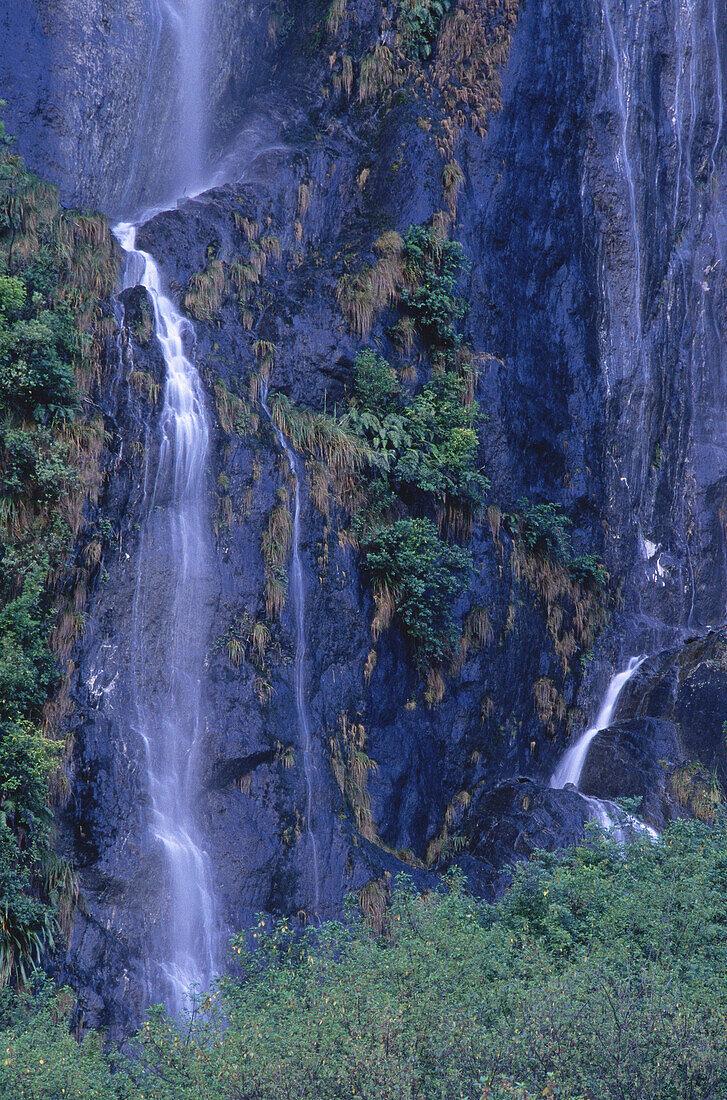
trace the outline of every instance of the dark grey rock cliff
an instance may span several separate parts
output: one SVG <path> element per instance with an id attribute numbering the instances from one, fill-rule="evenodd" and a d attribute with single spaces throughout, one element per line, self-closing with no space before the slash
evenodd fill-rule
<path id="1" fill-rule="evenodd" d="M 582 836 L 585 804 L 574 791 L 550 792 L 546 783 L 568 739 L 584 728 L 613 673 L 635 652 L 655 654 L 635 679 L 612 726 L 593 741 L 583 788 L 602 797 L 642 797 L 645 816 L 659 827 L 677 813 L 707 811 L 723 773 L 721 633 L 727 597 L 725 514 L 727 427 L 725 272 L 727 14 L 715 0 L 624 6 L 622 0 L 524 0 L 502 75 L 501 110 L 490 110 L 485 138 L 465 128 L 454 146 L 465 176 L 453 231 L 468 255 L 466 334 L 482 359 L 476 395 L 486 416 L 480 451 L 494 504 L 507 511 L 522 497 L 560 501 L 573 520 L 576 548 L 603 553 L 611 576 L 611 605 L 593 653 L 584 645 L 563 658 L 563 629 L 519 568 L 499 523 L 476 523 L 470 543 L 477 569 L 458 614 L 486 606 L 492 635 L 448 672 L 443 700 L 431 708 L 402 638 L 393 627 L 371 646 L 372 601 L 353 552 L 338 536 L 340 509 L 314 507 L 309 467 L 303 491 L 303 560 L 307 601 L 309 707 L 316 745 L 315 831 L 322 856 L 321 918 L 339 913 L 345 892 L 407 872 L 426 880 L 457 857 L 476 888 L 492 893 L 509 861 Z M 139 246 L 153 252 L 177 299 L 213 259 L 229 267 L 250 253 L 248 219 L 271 244 L 247 310 L 226 290 L 197 327 L 196 357 L 207 386 L 214 436 L 210 506 L 216 532 L 218 581 L 205 665 L 206 734 L 199 814 L 227 927 L 246 928 L 256 912 L 310 914 L 311 874 L 303 841 L 304 786 L 293 696 L 294 623 L 289 600 L 274 628 L 263 669 L 250 656 L 233 663 L 224 642 L 232 626 L 265 617 L 262 535 L 279 494 L 291 488 L 275 440 L 256 403 L 261 340 L 276 347 L 271 386 L 318 410 L 344 400 L 360 339 L 350 333 L 335 299 L 336 281 L 349 258 L 370 259 L 379 233 L 425 221 L 444 206 L 439 136 L 441 92 L 403 90 L 384 105 L 345 94 L 341 72 L 389 33 L 375 4 L 350 3 L 343 29 L 330 36 L 318 5 L 297 5 L 272 44 L 267 5 L 249 10 L 218 0 L 210 51 L 215 58 L 209 117 L 230 136 L 227 183 L 152 219 L 139 234 Z M 101 400 L 110 437 L 103 514 L 113 526 L 77 658 L 72 799 L 66 811 L 66 840 L 76 854 L 84 898 L 65 969 L 79 989 L 87 1021 L 128 1028 L 145 1001 L 140 962 L 165 901 L 146 834 L 144 778 L 123 676 L 145 459 L 153 451 L 162 360 L 144 332 L 142 297 L 129 291 Z M 67 197 L 126 212 L 168 188 L 177 103 L 163 93 L 174 45 L 162 34 L 153 45 L 154 3 L 43 5 L 0 14 L 0 39 L 13 43 L 0 71 L 10 102 L 9 122 L 34 167 L 60 182 Z M 371 759 L 364 800 L 354 806 L 339 776 L 353 747 Z M 246 426 L 226 424 L 219 384 L 249 405 Z M 386 351 L 391 312 L 375 322 L 372 339 Z M 16 64 L 24 41 L 34 45 L 31 66 Z"/>
<path id="2" fill-rule="evenodd" d="M 25 159 L 31 168 L 60 187 L 63 199 L 71 204 L 91 205 L 119 217 L 174 197 L 181 192 L 180 169 L 189 123 L 176 76 L 180 48 L 179 23 L 188 19 L 187 0 L 31 0 L 24 4 L 5 3 L 0 10 L 0 84 L 5 100 L 8 131 L 21 136 Z M 199 45 L 204 75 L 211 175 L 224 138 L 241 123 L 260 79 L 267 74 L 277 22 L 270 4 L 263 0 L 244 6 L 222 0 L 199 0 L 208 32 Z"/>

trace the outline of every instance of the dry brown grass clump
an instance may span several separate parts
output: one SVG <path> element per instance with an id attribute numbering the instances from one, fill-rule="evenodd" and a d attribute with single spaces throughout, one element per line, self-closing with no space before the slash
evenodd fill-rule
<path id="1" fill-rule="evenodd" d="M 364 102 L 379 97 L 385 92 L 393 88 L 400 87 L 404 82 L 406 74 L 397 63 L 395 56 L 390 48 L 383 43 L 377 43 L 375 49 L 361 59 L 359 77 L 359 101 Z"/>
<path id="2" fill-rule="evenodd" d="M 562 663 L 564 673 L 568 673 L 570 660 L 578 651 L 587 652 L 591 650 L 598 632 L 605 622 L 607 611 L 605 590 L 581 584 L 572 576 L 566 564 L 541 554 L 527 551 L 522 545 L 513 544 L 510 561 L 514 580 L 523 580 L 536 595 L 545 612 L 547 628 L 556 654 Z"/>
<path id="3" fill-rule="evenodd" d="M 284 394 L 277 393 L 270 398 L 269 405 L 274 424 L 290 441 L 294 449 L 323 462 L 337 475 L 354 474 L 366 463 L 376 463 L 378 459 L 365 440 L 348 429 L 339 420 L 324 413 L 294 406 Z"/>
<path id="4" fill-rule="evenodd" d="M 270 618 L 279 617 L 284 607 L 287 594 L 287 578 L 286 565 L 292 542 L 293 520 L 289 509 L 287 490 L 281 488 L 278 492 L 278 504 L 274 506 L 269 515 L 267 525 L 262 536 L 261 547 L 266 576 L 265 591 L 266 615 Z"/>
<path id="5" fill-rule="evenodd" d="M 214 383 L 215 402 L 221 428 L 227 435 L 234 433 L 241 435 L 257 432 L 259 425 L 259 415 L 252 408 L 248 401 L 230 392 L 223 380 L 218 377 Z"/>
<path id="6" fill-rule="evenodd" d="M 227 276 L 225 265 L 219 260 L 212 260 L 203 272 L 194 274 L 190 279 L 183 298 L 183 308 L 194 319 L 201 322 L 210 322 L 217 319 L 227 287 Z"/>
<path id="7" fill-rule="evenodd" d="M 378 765 L 365 753 L 366 737 L 366 729 L 360 721 L 349 721 L 347 714 L 340 714 L 340 736 L 330 738 L 331 764 L 335 779 L 346 801 L 353 813 L 357 829 L 366 839 L 375 840 L 377 836 L 377 829 L 372 816 L 370 798 L 368 791 L 368 777 L 378 769 Z"/>
<path id="8" fill-rule="evenodd" d="M 716 773 L 710 773 L 698 760 L 675 769 L 670 778 L 670 789 L 680 806 L 693 816 L 706 823 L 711 824 L 719 807 L 724 804 L 724 793 Z"/>
<path id="9" fill-rule="evenodd" d="M 373 265 L 367 265 L 354 274 L 346 273 L 339 279 L 336 290 L 336 296 L 340 307 L 353 331 L 363 338 L 368 336 L 374 319 L 381 310 L 398 301 L 401 288 L 405 280 L 405 262 L 403 241 L 397 232 L 389 231 L 378 238 L 373 246 L 380 256 Z"/>

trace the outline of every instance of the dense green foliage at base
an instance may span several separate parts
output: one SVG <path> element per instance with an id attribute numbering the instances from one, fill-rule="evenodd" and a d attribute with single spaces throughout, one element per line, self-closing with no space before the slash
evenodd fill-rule
<path id="1" fill-rule="evenodd" d="M 638 839 L 627 849 L 597 835 L 586 847 L 541 856 L 520 867 L 501 903 L 492 906 L 469 897 L 456 877 L 439 893 L 423 897 L 399 884 L 383 937 L 356 918 L 300 936 L 284 922 L 269 930 L 263 920 L 256 932 L 254 953 L 238 941 L 233 952 L 243 975 L 223 981 L 190 1022 L 179 1028 L 160 1011 L 153 1012 L 140 1034 L 134 1059 L 113 1065 L 92 1036 L 79 1048 L 67 1034 L 65 994 L 6 1000 L 0 1031 L 0 1100 L 97 1097 L 160 1100 L 438 1100 L 555 1096 L 572 1100 L 706 1100 L 727 1095 L 727 892 L 727 825 L 678 822 L 656 844 Z"/>

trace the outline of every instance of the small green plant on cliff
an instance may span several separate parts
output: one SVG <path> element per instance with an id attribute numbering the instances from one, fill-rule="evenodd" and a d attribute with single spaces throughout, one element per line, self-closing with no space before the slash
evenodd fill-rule
<path id="1" fill-rule="evenodd" d="M 373 349 L 367 348 L 357 354 L 354 367 L 354 396 L 357 407 L 378 416 L 385 415 L 397 407 L 401 389 L 396 373 L 384 357 L 376 353 Z"/>
<path id="2" fill-rule="evenodd" d="M 573 523 L 563 512 L 560 504 L 551 502 L 533 504 L 523 497 L 518 503 L 518 512 L 505 518 L 511 532 L 529 551 L 536 552 L 561 560 L 567 559 L 570 551 L 570 529 Z"/>
<path id="3" fill-rule="evenodd" d="M 464 263 L 464 253 L 459 242 L 447 240 L 439 241 L 433 228 L 418 225 L 410 227 L 404 239 L 404 251 L 408 281 L 412 284 L 401 291 L 401 303 L 415 319 L 429 343 L 442 348 L 452 348 L 458 345 L 461 339 L 457 334 L 456 325 L 465 315 L 466 303 L 456 292 L 456 282 Z"/>
<path id="4" fill-rule="evenodd" d="M 465 590 L 472 565 L 471 557 L 467 552 L 440 539 L 431 520 L 420 518 L 407 518 L 398 520 L 366 537 L 361 544 L 364 567 L 372 580 L 380 629 L 387 625 L 392 615 L 396 614 L 403 632 L 413 649 L 417 665 L 422 672 L 442 661 L 454 642 L 456 633 L 452 615 L 452 602 Z"/>
<path id="5" fill-rule="evenodd" d="M 509 531 L 529 552 L 564 564 L 575 581 L 582 585 L 605 586 L 608 576 L 602 560 L 593 553 L 573 555 L 570 530 L 573 522 L 563 513 L 560 503 L 550 502 L 533 504 L 523 497 L 518 503 L 518 512 L 504 517 Z"/>
<path id="6" fill-rule="evenodd" d="M 402 50 L 408 60 L 424 62 L 430 58 L 442 19 L 450 7 L 450 0 L 400 0 L 399 5 L 398 31 Z"/>

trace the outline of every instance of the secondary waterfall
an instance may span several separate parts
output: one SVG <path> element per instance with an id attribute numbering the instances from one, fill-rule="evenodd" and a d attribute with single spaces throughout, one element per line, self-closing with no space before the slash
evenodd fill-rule
<path id="1" fill-rule="evenodd" d="M 261 384 L 261 405 L 272 427 L 278 442 L 286 457 L 294 484 L 294 510 L 292 568 L 292 590 L 296 627 L 296 646 L 294 670 L 294 686 L 297 721 L 303 753 L 303 762 L 306 787 L 306 804 L 305 825 L 310 851 L 313 879 L 314 915 L 318 918 L 320 907 L 320 880 L 318 847 L 312 825 L 315 762 L 306 703 L 305 669 L 306 649 L 305 608 L 305 592 L 300 551 L 300 521 L 301 503 L 300 482 L 295 454 L 280 430 L 274 423 L 267 401 L 267 383 L 264 379 Z"/>
<path id="2" fill-rule="evenodd" d="M 213 546 L 207 507 L 206 463 L 209 449 L 209 431 L 200 376 L 184 346 L 195 338 L 192 327 L 163 292 L 159 270 L 151 255 L 136 248 L 136 226 L 123 222 L 113 230 L 127 257 L 124 286 L 145 286 L 153 303 L 155 331 L 166 365 L 164 397 L 156 438 L 148 448 L 132 622 L 132 685 L 135 706 L 134 727 L 144 746 L 151 813 L 150 831 L 161 848 L 169 905 L 152 937 L 154 956 L 149 961 L 150 995 L 162 996 L 176 1013 L 184 1010 L 191 989 L 207 987 L 217 968 L 217 929 L 209 863 L 198 834 L 194 812 L 198 780 L 198 755 L 203 722 L 201 674 L 212 615 Z"/>
<path id="3" fill-rule="evenodd" d="M 562 789 L 571 784 L 578 790 L 581 776 L 591 742 L 599 732 L 611 725 L 620 696 L 626 685 L 647 657 L 631 657 L 626 668 L 614 676 L 610 682 L 602 705 L 598 713 L 595 724 L 584 732 L 574 745 L 567 749 L 551 777 L 550 786 L 554 789 Z M 627 814 L 611 801 L 580 794 L 588 805 L 593 819 L 598 821 L 601 826 L 614 832 L 621 839 L 625 839 L 628 830 L 646 832 L 654 838 L 658 835 L 655 830 Z"/>

